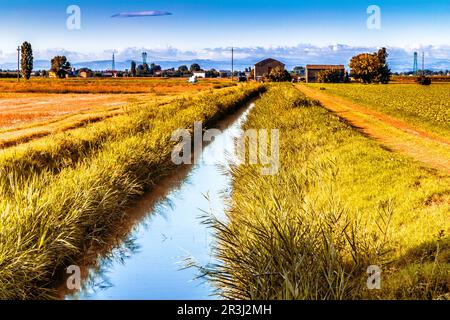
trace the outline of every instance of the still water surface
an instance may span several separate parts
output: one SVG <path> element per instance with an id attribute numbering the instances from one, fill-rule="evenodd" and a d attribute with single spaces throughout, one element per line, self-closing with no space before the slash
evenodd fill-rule
<path id="1" fill-rule="evenodd" d="M 97 267 L 88 266 L 85 271 L 88 275 L 84 281 L 82 290 L 66 295 L 66 299 L 206 299 L 215 298 L 212 287 L 202 280 L 196 279 L 197 271 L 193 269 L 183 269 L 183 259 L 190 257 L 202 265 L 212 262 L 211 247 L 213 239 L 210 229 L 202 223 L 200 216 L 207 212 L 223 218 L 227 199 L 231 190 L 230 177 L 226 174 L 228 165 L 234 158 L 234 138 L 241 135 L 241 126 L 253 104 L 250 105 L 221 122 L 217 127 L 222 130 L 222 134 L 203 149 L 202 158 L 198 163 L 180 170 L 180 172 L 167 180 L 158 189 L 154 190 L 137 204 L 135 209 L 130 210 L 129 215 L 141 216 L 132 229 L 131 233 L 105 257 L 96 262 Z"/>

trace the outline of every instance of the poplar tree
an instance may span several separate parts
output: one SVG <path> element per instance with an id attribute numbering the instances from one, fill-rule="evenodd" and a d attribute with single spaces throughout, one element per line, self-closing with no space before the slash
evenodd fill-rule
<path id="1" fill-rule="evenodd" d="M 28 80 L 30 79 L 33 68 L 33 53 L 31 44 L 27 42 L 24 42 L 21 47 L 21 72 L 23 77 Z"/>

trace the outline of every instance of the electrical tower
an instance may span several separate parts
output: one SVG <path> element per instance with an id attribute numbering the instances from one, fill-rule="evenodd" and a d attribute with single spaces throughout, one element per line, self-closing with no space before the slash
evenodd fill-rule
<path id="1" fill-rule="evenodd" d="M 414 61 L 413 70 L 413 74 L 416 75 L 418 74 L 418 53 L 416 52 L 414 52 Z"/>
<path id="2" fill-rule="evenodd" d="M 147 52 L 143 52 L 142 55 L 143 64 L 144 66 L 147 62 Z"/>

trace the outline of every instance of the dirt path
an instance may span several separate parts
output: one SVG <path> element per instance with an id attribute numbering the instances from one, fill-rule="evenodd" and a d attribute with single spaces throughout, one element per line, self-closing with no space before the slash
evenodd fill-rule
<path id="1" fill-rule="evenodd" d="M 324 107 L 328 109 L 354 126 L 367 135 L 377 140 L 390 149 L 409 156 L 432 167 L 450 172 L 450 140 L 414 127 L 403 121 L 379 112 L 368 109 L 347 99 L 328 94 L 324 92 L 302 85 L 297 86 L 304 94 L 313 99 L 320 101 Z"/>

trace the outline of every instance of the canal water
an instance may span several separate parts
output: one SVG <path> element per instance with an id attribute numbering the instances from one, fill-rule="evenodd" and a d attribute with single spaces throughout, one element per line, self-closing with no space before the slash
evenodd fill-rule
<path id="1" fill-rule="evenodd" d="M 231 179 L 227 174 L 229 163 L 235 159 L 234 140 L 242 134 L 241 126 L 253 104 L 249 105 L 215 126 L 223 132 L 203 149 L 202 156 L 195 164 L 181 168 L 176 174 L 166 179 L 138 203 L 134 209 L 127 211 L 127 216 L 136 217 L 123 224 L 131 224 L 129 233 L 105 254 L 95 260 L 95 264 L 84 266 L 82 289 L 76 292 L 67 293 L 63 290 L 66 299 L 214 299 L 214 289 L 202 279 L 196 279 L 198 271 L 192 268 L 184 269 L 184 259 L 189 258 L 196 260 L 201 266 L 212 262 L 211 246 L 214 241 L 210 230 L 202 221 L 201 215 L 212 213 L 219 218 L 225 218 L 224 212 L 231 189 Z"/>

